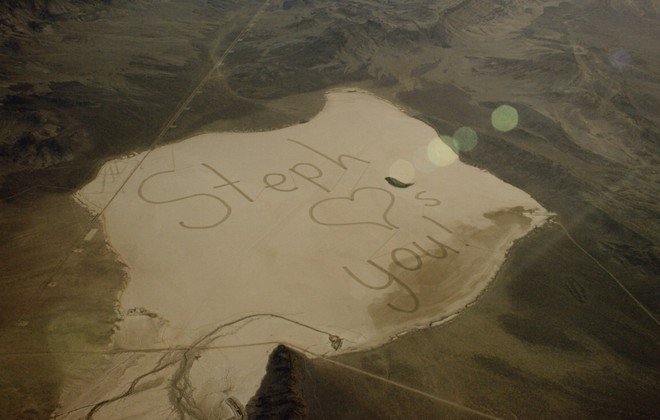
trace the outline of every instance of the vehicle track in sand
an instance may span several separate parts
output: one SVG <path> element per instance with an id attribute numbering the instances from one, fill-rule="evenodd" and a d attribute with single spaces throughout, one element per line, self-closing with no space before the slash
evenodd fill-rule
<path id="1" fill-rule="evenodd" d="M 170 129 L 175 128 L 175 124 L 188 108 L 194 98 L 198 95 L 203 87 L 215 74 L 224 62 L 228 55 L 232 53 L 237 44 L 242 41 L 244 37 L 254 25 L 272 0 L 265 0 L 259 8 L 220 56 L 215 61 L 211 67 L 190 91 L 163 126 L 143 156 L 128 174 L 124 180 L 106 203 L 89 221 L 88 228 L 74 242 L 72 247 L 56 265 L 50 274 L 42 283 L 38 285 L 33 300 L 34 304 L 23 311 L 17 319 L 17 324 L 26 325 L 29 321 L 27 317 L 32 306 L 36 306 L 42 299 L 43 292 L 52 281 L 60 275 L 69 259 L 74 252 L 84 241 L 87 234 L 94 226 L 124 187 L 166 135 Z M 210 57 L 215 56 L 222 39 L 222 31 L 213 43 L 209 52 Z"/>

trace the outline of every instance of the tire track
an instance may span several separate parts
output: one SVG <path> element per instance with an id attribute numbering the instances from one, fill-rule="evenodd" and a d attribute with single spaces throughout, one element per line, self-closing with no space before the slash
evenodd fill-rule
<path id="1" fill-rule="evenodd" d="M 654 315 L 642 302 L 637 299 L 633 293 L 629 291 L 617 277 L 611 272 L 597 259 L 576 241 L 561 221 L 557 220 L 557 223 L 561 228 L 572 243 L 587 256 L 610 277 L 615 281 L 615 282 L 630 298 L 649 318 L 654 321 L 657 326 L 660 326 L 660 323 Z"/>
<path id="2" fill-rule="evenodd" d="M 91 229 L 96 224 L 104 213 L 153 151 L 163 139 L 170 129 L 174 127 L 176 122 L 184 112 L 190 109 L 189 105 L 200 92 L 201 88 L 210 80 L 236 46 L 254 25 L 271 1 L 265 0 L 260 7 L 226 49 L 194 87 L 188 95 L 179 105 L 172 115 L 162 127 L 144 155 L 133 168 L 107 202 L 90 220 L 88 224 Z M 48 284 L 55 278 L 60 275 L 75 249 L 80 247 L 89 229 L 85 229 L 84 233 L 75 240 L 71 248 L 53 269 L 51 274 L 37 287 L 33 302 L 40 302 Z M 221 41 L 222 33 L 220 33 L 212 45 L 212 50 L 208 53 L 211 57 L 215 55 Z M 18 323 L 24 322 L 31 306 L 22 311 L 17 319 Z"/>

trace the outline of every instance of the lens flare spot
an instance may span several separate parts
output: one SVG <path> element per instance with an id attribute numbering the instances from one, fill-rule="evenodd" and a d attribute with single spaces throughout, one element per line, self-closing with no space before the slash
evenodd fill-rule
<path id="1" fill-rule="evenodd" d="M 437 138 L 428 143 L 427 150 L 428 159 L 435 165 L 441 167 L 447 166 L 455 162 L 458 158 L 457 154 L 452 149 L 442 138 Z M 453 138 L 445 137 L 450 143 L 453 142 Z"/>
<path id="2" fill-rule="evenodd" d="M 513 107 L 509 105 L 501 105 L 493 111 L 491 118 L 492 124 L 495 129 L 502 132 L 507 132 L 515 128 L 518 124 L 518 120 L 519 118 L 517 110 Z"/>
<path id="3" fill-rule="evenodd" d="M 412 163 L 406 160 L 400 159 L 391 164 L 389 171 L 389 176 L 403 183 L 410 183 L 414 180 L 415 176 L 415 168 Z"/>
<path id="4" fill-rule="evenodd" d="M 478 141 L 478 137 L 476 131 L 469 127 L 461 127 L 454 133 L 453 138 L 453 144 L 455 149 L 459 151 L 469 151 L 475 148 Z"/>
<path id="5" fill-rule="evenodd" d="M 429 160 L 427 148 L 426 146 L 417 148 L 415 151 L 412 158 L 412 161 L 417 172 L 420 172 L 425 174 L 429 174 L 436 170 L 438 167 Z"/>

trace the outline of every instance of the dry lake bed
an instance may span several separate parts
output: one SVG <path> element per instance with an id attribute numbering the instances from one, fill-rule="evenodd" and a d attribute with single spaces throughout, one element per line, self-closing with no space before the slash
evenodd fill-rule
<path id="1" fill-rule="evenodd" d="M 93 214 L 101 213 L 105 238 L 126 268 L 129 282 L 119 298 L 120 319 L 106 360 L 90 378 L 68 380 L 61 398 L 60 414 L 83 406 L 98 418 L 120 418 L 157 413 L 164 418 L 172 414 L 173 399 L 185 411 L 222 419 L 240 413 L 259 387 L 269 355 L 279 342 L 320 356 L 373 348 L 410 331 L 450 319 L 480 296 L 497 272 L 513 242 L 547 221 L 550 214 L 526 193 L 477 168 L 461 163 L 454 150 L 461 145 L 449 143 L 424 123 L 409 116 L 390 103 L 364 91 L 344 89 L 328 92 L 325 108 L 310 121 L 275 131 L 208 133 L 106 163 L 95 178 L 76 193 L 77 200 Z"/>

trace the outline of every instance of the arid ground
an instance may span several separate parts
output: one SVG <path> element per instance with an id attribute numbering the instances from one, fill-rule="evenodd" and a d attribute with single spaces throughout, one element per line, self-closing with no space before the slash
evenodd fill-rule
<path id="1" fill-rule="evenodd" d="M 132 411 L 140 418 L 198 418 L 246 415 L 253 418 L 539 418 L 653 418 L 658 416 L 659 204 L 658 158 L 660 111 L 660 4 L 654 0 L 410 0 L 406 1 L 316 0 L 137 0 L 133 1 L 9 0 L 0 4 L 0 244 L 0 377 L 2 418 L 113 417 L 105 408 L 119 400 L 129 410 L 132 397 L 150 399 L 149 393 L 167 382 L 173 391 L 161 396 L 161 411 Z M 327 352 L 276 336 L 266 347 L 227 349 L 227 361 L 259 353 L 267 365 L 257 391 L 247 402 L 227 398 L 216 404 L 227 380 L 206 383 L 212 390 L 200 395 L 199 370 L 227 376 L 219 358 L 205 359 L 204 352 L 215 344 L 200 340 L 184 346 L 173 340 L 157 348 L 158 337 L 131 335 L 126 323 L 138 320 L 137 330 L 159 331 L 160 314 L 150 307 L 122 305 L 142 282 L 131 283 L 131 254 L 147 251 L 113 246 L 112 223 L 103 215 L 115 208 L 132 224 L 141 216 L 122 195 L 138 187 L 117 179 L 143 180 L 137 164 L 125 172 L 119 164 L 212 136 L 240 137 L 305 127 L 324 115 L 327 93 L 351 88 L 387 100 L 400 115 L 431 131 L 461 160 L 452 164 L 472 169 L 525 196 L 555 217 L 515 242 L 476 300 L 446 321 L 411 331 L 390 342 L 344 352 L 331 334 Z M 134 370 L 115 397 L 70 406 L 84 383 L 90 396 L 103 371 L 110 377 L 116 369 Z M 96 210 L 79 194 L 104 176 L 117 187 Z M 157 369 L 174 369 L 169 379 L 148 379 L 134 362 L 137 352 L 153 359 Z M 203 298 L 174 287 L 167 299 L 200 305 L 220 304 L 221 290 Z M 244 152 L 236 142 L 233 164 L 250 174 L 246 153 L 270 159 L 274 153 Z M 210 225 L 214 219 L 183 219 L 176 213 L 152 213 L 175 223 Z M 383 182 L 383 188 L 402 194 L 425 184 L 423 179 L 408 179 L 413 186 L 403 189 Z M 514 225 L 521 215 L 497 213 L 500 223 Z M 381 306 L 410 304 L 394 292 Z M 379 306 L 383 330 L 397 322 Z M 404 164 L 392 170 L 399 183 L 409 175 Z M 195 332 L 224 333 L 201 322 Z M 481 204 L 486 193 L 469 190 Z M 175 179 L 166 190 L 179 194 Z"/>

